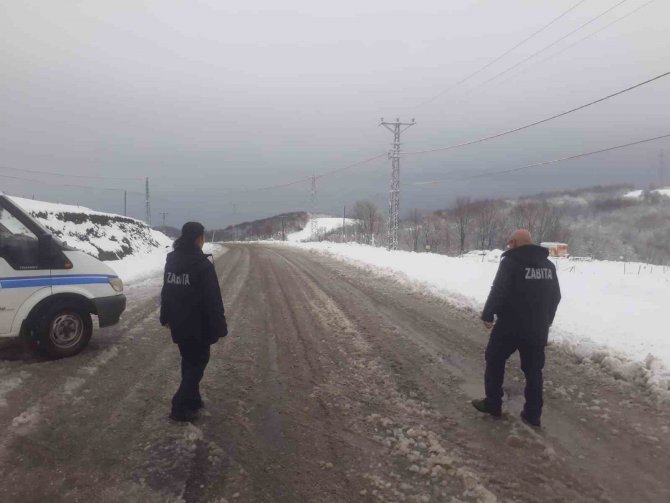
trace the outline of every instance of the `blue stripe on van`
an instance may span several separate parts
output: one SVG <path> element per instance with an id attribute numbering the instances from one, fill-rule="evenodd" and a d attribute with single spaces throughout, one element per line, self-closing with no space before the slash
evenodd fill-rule
<path id="1" fill-rule="evenodd" d="M 107 275 L 92 275 L 65 275 L 43 276 L 36 276 L 14 277 L 0 278 L 0 289 L 6 289 L 36 287 L 56 286 L 69 285 L 100 284 L 107 284 L 110 278 L 115 276 Z"/>

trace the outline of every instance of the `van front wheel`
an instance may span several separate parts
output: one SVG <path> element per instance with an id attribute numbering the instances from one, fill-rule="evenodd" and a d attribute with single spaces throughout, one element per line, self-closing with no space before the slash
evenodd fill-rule
<path id="1" fill-rule="evenodd" d="M 38 351 L 52 358 L 60 358 L 72 356 L 83 350 L 90 340 L 92 333 L 92 322 L 90 314 L 79 306 L 62 303 L 57 303 L 43 310 L 39 315 L 33 336 L 33 341 Z"/>

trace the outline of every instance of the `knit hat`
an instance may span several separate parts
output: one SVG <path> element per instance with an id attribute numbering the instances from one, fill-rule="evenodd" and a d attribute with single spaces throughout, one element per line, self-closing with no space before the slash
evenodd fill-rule
<path id="1" fill-rule="evenodd" d="M 195 241 L 205 233 L 205 228 L 200 222 L 188 222 L 183 225 L 180 237 L 175 241 L 174 246 L 175 249 L 182 249 L 186 250 L 191 249 L 195 249 L 196 247 Z"/>

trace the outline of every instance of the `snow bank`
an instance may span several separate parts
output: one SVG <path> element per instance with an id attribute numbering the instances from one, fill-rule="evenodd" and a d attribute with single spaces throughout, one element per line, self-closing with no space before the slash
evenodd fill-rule
<path id="1" fill-rule="evenodd" d="M 316 236 L 323 235 L 334 230 L 342 228 L 343 224 L 343 218 L 331 217 L 316 217 L 309 220 L 305 227 L 300 231 L 293 233 L 287 235 L 287 241 L 292 242 L 300 242 L 312 239 L 312 222 L 315 222 L 316 228 Z M 357 221 L 353 219 L 346 219 L 346 225 L 354 225 Z"/>
<path id="2" fill-rule="evenodd" d="M 624 198 L 633 199 L 638 199 L 642 197 L 644 191 L 642 190 L 636 190 L 625 193 L 623 196 Z"/>
<path id="3" fill-rule="evenodd" d="M 670 391 L 670 338 L 667 334 L 666 311 L 670 305 L 670 268 L 609 261 L 575 262 L 565 259 L 556 259 L 563 296 L 549 341 L 564 344 L 580 360 L 588 360 L 605 367 L 619 378 L 640 383 L 655 389 Z M 449 300 L 457 305 L 478 311 L 482 308 L 497 270 L 500 251 L 475 252 L 463 257 L 449 257 L 430 253 L 394 252 L 366 245 L 320 242 L 316 243 L 292 243 L 297 247 L 323 253 L 428 290 Z"/>
<path id="4" fill-rule="evenodd" d="M 124 282 L 127 285 L 136 283 L 159 274 L 165 264 L 165 260 L 169 249 L 157 250 L 150 253 L 134 256 L 130 256 L 123 259 L 112 261 L 107 261 L 106 264 L 111 267 Z"/>
<path id="5" fill-rule="evenodd" d="M 123 280 L 125 284 L 133 285 L 150 278 L 154 278 L 162 272 L 164 267 L 167 254 L 172 248 L 168 247 L 145 254 L 134 256 L 130 256 L 120 260 L 110 261 L 106 262 L 119 276 Z M 206 243 L 203 249 L 205 253 L 217 256 L 224 251 L 223 247 L 218 244 Z"/>
<path id="6" fill-rule="evenodd" d="M 114 260 L 132 256 L 151 254 L 171 245 L 172 240 L 160 232 L 153 230 L 143 222 L 139 220 L 110 213 L 99 212 L 85 207 L 45 202 L 15 197 L 10 198 L 55 235 L 72 247 L 80 250 L 102 260 Z"/>

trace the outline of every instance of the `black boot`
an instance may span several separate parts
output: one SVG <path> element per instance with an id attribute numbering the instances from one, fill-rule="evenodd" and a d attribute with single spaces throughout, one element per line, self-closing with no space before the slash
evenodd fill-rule
<path id="1" fill-rule="evenodd" d="M 191 408 L 193 411 L 197 411 L 204 408 L 205 406 L 204 402 L 202 399 L 198 399 L 194 401 L 193 400 L 191 407 Z"/>
<path id="2" fill-rule="evenodd" d="M 528 425 L 536 428 L 540 428 L 541 426 L 541 422 L 539 417 L 533 417 L 528 415 L 525 411 L 525 410 L 520 413 L 520 416 L 523 422 Z"/>
<path id="3" fill-rule="evenodd" d="M 483 413 L 489 414 L 495 417 L 502 417 L 502 412 L 501 407 L 490 407 L 486 399 L 476 399 L 471 402 L 474 408 Z"/>
<path id="4" fill-rule="evenodd" d="M 194 421 L 197 417 L 197 411 L 193 410 L 188 410 L 183 412 L 178 412 L 172 411 L 169 417 L 172 420 L 178 422 L 190 422 Z"/>

